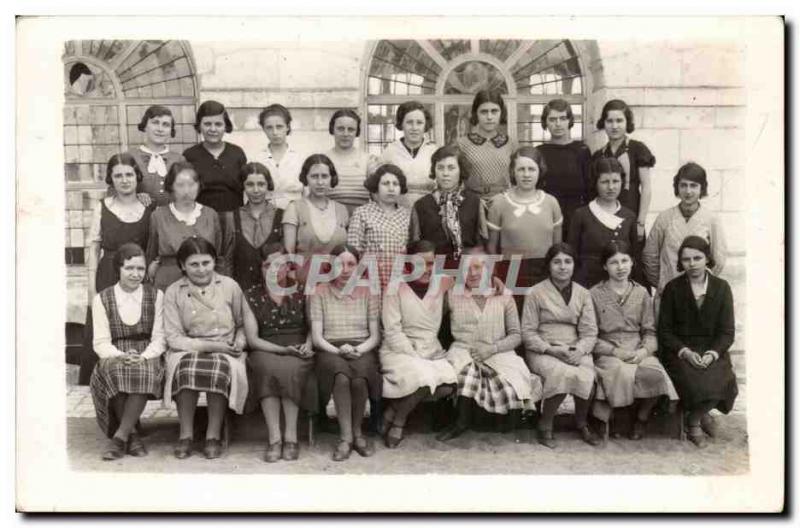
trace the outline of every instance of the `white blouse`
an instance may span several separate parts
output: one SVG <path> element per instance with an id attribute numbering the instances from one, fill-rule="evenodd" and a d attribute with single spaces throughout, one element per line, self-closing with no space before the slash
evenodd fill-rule
<path id="1" fill-rule="evenodd" d="M 125 355 L 125 351 L 121 351 L 113 345 L 108 316 L 99 294 L 94 297 L 92 305 L 93 329 L 93 349 L 101 359 Z M 138 323 L 141 317 L 142 309 L 143 289 L 141 285 L 133 292 L 125 292 L 118 283 L 113 287 L 117 305 L 117 310 L 123 323 L 127 325 L 134 325 Z M 163 321 L 163 292 L 158 289 L 155 303 L 154 322 L 150 343 L 141 355 L 147 359 L 159 357 L 165 350 L 166 346 Z"/>

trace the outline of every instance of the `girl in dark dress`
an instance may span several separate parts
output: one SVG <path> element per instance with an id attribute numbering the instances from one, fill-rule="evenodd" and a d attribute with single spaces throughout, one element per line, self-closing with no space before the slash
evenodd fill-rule
<path id="1" fill-rule="evenodd" d="M 574 124 L 574 117 L 571 106 L 568 102 L 562 99 L 556 99 L 548 102 L 543 109 L 541 119 L 541 127 L 549 133 L 550 138 L 547 142 L 536 147 L 543 155 L 547 169 L 543 188 L 557 199 L 564 219 L 562 229 L 564 239 L 569 232 L 570 221 L 575 210 L 587 204 L 591 193 L 590 180 L 590 168 L 591 150 L 581 141 L 571 139 L 570 132 Z"/>
<path id="2" fill-rule="evenodd" d="M 410 241 L 427 240 L 435 245 L 435 255 L 445 255 L 447 267 L 457 267 L 462 252 L 472 247 L 483 245 L 486 236 L 485 215 L 479 196 L 465 191 L 463 183 L 466 176 L 463 159 L 456 146 L 445 146 L 436 150 L 431 158 L 431 169 L 430 178 L 436 182 L 437 189 L 415 202 L 412 211 L 410 227 Z"/>
<path id="3" fill-rule="evenodd" d="M 273 264 L 286 253 L 281 242 L 271 242 L 260 247 L 264 265 L 264 282 L 253 285 L 243 293 L 248 305 L 244 311 L 244 325 L 250 351 L 248 362 L 253 374 L 251 392 L 259 401 L 268 429 L 269 441 L 264 457 L 265 462 L 276 462 L 281 458 L 295 461 L 298 457 L 297 425 L 298 413 L 300 406 L 313 413 L 317 408 L 317 394 L 315 390 L 308 390 L 307 381 L 314 367 L 312 342 L 307 321 L 305 295 L 301 288 L 295 288 L 295 293 L 281 292 L 281 288 L 289 289 L 297 286 L 290 263 Z M 285 422 L 283 435 L 280 428 L 282 408 Z M 269 269 L 275 269 L 275 277 L 268 274 Z"/>
<path id="4" fill-rule="evenodd" d="M 727 415 L 732 408 L 738 392 L 737 382 L 728 351 L 734 341 L 735 327 L 733 299 L 730 284 L 708 272 L 715 265 L 709 244 L 703 237 L 690 236 L 685 238 L 678 252 L 678 271 L 685 272 L 666 284 L 661 299 L 658 326 L 659 358 L 672 379 L 687 415 L 688 437 L 697 447 L 705 447 L 706 441 L 703 432 L 712 438 L 715 434 L 715 425 L 708 413 L 714 408 Z"/>
<path id="5" fill-rule="evenodd" d="M 635 247 L 637 243 L 635 223 L 636 219 L 635 214 L 618 201 L 622 185 L 622 165 L 614 158 L 600 158 L 593 163 L 593 186 L 598 196 L 587 205 L 574 212 L 567 241 L 577 251 L 578 259 L 574 280 L 586 288 L 590 288 L 607 277 L 601 256 L 603 250 L 611 241 L 624 240 Z M 635 281 L 641 283 L 641 273 L 638 259 L 633 259 L 637 264 L 632 275 Z"/>
<path id="6" fill-rule="evenodd" d="M 274 190 L 274 183 L 268 169 L 262 163 L 252 162 L 245 165 L 239 175 L 249 202 L 234 211 L 234 244 L 232 260 L 232 276 L 239 284 L 243 291 L 262 282 L 261 271 L 262 256 L 260 250 L 266 243 L 281 242 L 283 209 L 277 209 L 267 195 Z"/>
<path id="7" fill-rule="evenodd" d="M 98 358 L 92 347 L 93 338 L 91 304 L 95 294 L 118 282 L 118 270 L 114 265 L 114 256 L 121 245 L 130 242 L 136 243 L 140 247 L 146 247 L 148 242 L 149 222 L 153 207 L 145 207 L 137 197 L 136 187 L 142 180 L 142 174 L 134 157 L 126 153 L 113 155 L 108 161 L 105 181 L 114 192 L 97 203 L 90 231 L 90 244 L 87 263 L 89 280 L 87 317 L 84 329 L 84 350 L 79 378 L 79 383 L 86 385 Z"/>

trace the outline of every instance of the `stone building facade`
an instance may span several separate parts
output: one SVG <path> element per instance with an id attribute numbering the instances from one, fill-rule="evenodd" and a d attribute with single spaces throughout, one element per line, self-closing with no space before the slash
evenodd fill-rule
<path id="1" fill-rule="evenodd" d="M 217 99 L 229 108 L 235 131 L 225 138 L 240 145 L 250 155 L 266 147 L 266 139 L 257 122 L 258 110 L 270 103 L 283 103 L 293 114 L 290 145 L 304 153 L 323 151 L 333 146 L 327 127 L 331 113 L 340 107 L 356 108 L 364 118 L 360 148 L 377 151 L 395 136 L 392 120 L 395 104 L 414 97 L 429 105 L 436 123 L 430 134 L 438 144 L 465 132 L 465 116 L 476 88 L 489 85 L 503 88 L 509 108 L 508 133 L 520 142 L 536 143 L 545 140 L 537 116 L 543 103 L 557 96 L 568 99 L 579 116 L 572 137 L 584 139 L 593 150 L 603 145 L 606 135 L 594 127 L 604 101 L 621 97 L 633 107 L 636 130 L 631 136 L 647 144 L 657 158 L 650 220 L 676 202 L 670 184 L 679 165 L 693 159 L 708 169 L 710 194 L 703 203 L 723 216 L 732 254 L 725 275 L 734 285 L 739 320 L 744 318 L 744 238 L 735 234 L 743 232 L 745 217 L 744 140 L 745 98 L 742 49 L 734 42 L 665 42 L 654 44 L 596 41 L 466 40 L 300 42 L 288 43 L 217 43 L 170 41 L 72 41 L 65 44 L 64 63 L 66 80 L 77 62 L 86 63 L 95 78 L 89 93 L 79 95 L 67 80 L 64 119 L 66 212 L 65 241 L 69 290 L 68 321 L 82 322 L 86 303 L 84 253 L 92 203 L 105 193 L 103 162 L 115 151 L 139 143 L 138 121 L 147 105 L 157 103 L 173 107 L 179 126 L 172 150 L 182 150 L 199 139 L 192 127 L 195 107 L 205 99 Z"/>

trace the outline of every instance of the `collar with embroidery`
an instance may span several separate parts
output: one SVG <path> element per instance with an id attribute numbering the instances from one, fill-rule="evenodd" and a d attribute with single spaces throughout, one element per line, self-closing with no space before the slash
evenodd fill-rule
<path id="1" fill-rule="evenodd" d="M 497 148 L 500 148 L 507 144 L 509 140 L 508 134 L 499 133 L 489 141 Z M 475 132 L 471 132 L 467 134 L 467 138 L 474 144 L 479 146 L 485 143 L 488 139 Z"/>

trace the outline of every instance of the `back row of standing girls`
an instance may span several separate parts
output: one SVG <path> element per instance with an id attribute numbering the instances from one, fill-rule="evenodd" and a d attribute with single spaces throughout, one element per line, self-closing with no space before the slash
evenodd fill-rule
<path id="1" fill-rule="evenodd" d="M 116 282 L 111 259 L 116 248 L 128 241 L 147 248 L 148 277 L 161 290 L 182 276 L 175 259 L 180 243 L 194 235 L 211 241 L 218 252 L 217 271 L 235 278 L 244 290 L 260 280 L 259 248 L 269 242 L 282 241 L 288 253 L 326 253 L 345 241 L 361 252 L 378 254 L 383 280 L 393 255 L 404 252 L 408 240 L 429 239 L 452 267 L 465 249 L 485 244 L 489 252 L 523 256 L 517 284 L 529 287 L 546 277 L 542 259 L 549 246 L 566 239 L 580 256 L 575 280 L 589 288 L 604 277 L 599 253 L 608 242 L 621 239 L 631 244 L 637 269 L 632 276 L 645 285 L 647 277 L 660 290 L 675 274 L 676 250 L 685 236 L 697 233 L 710 242 L 719 271 L 724 263 L 725 243 L 717 219 L 698 205 L 707 188 L 705 172 L 696 164 L 686 164 L 675 178 L 675 192 L 682 204 L 659 215 L 643 257 L 641 251 L 650 199 L 650 171 L 656 160 L 645 145 L 627 136 L 634 129 L 632 110 L 621 100 L 611 100 L 603 108 L 597 127 L 606 131 L 609 143 L 592 155 L 584 143 L 570 139 L 574 118 L 569 103 L 556 99 L 544 106 L 541 122 L 550 139 L 542 146 L 517 148 L 502 129 L 508 118 L 501 94 L 484 90 L 474 97 L 471 119 L 473 130 L 452 146 L 438 147 L 426 138 L 433 124 L 428 110 L 416 100 L 398 106 L 395 125 L 404 135 L 386 148 L 379 158 L 355 148 L 355 138 L 361 134 L 361 118 L 351 110 L 335 111 L 328 126 L 335 145 L 325 153 L 304 158 L 287 144 L 293 118 L 281 104 L 264 107 L 258 119 L 270 143 L 248 163 L 243 149 L 223 139 L 234 127 L 223 104 L 207 100 L 198 109 L 195 126 L 204 139 L 180 155 L 169 150 L 168 141 L 175 133 L 174 118 L 166 107 L 150 106 L 139 125 L 145 143 L 109 160 L 106 181 L 112 189 L 97 207 L 90 235 L 92 248 L 89 253 L 90 297 Z M 80 376 L 85 383 L 91 370 L 93 354 Z"/>

